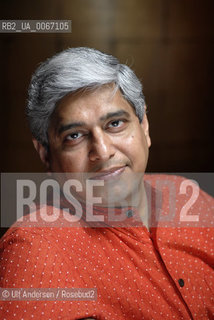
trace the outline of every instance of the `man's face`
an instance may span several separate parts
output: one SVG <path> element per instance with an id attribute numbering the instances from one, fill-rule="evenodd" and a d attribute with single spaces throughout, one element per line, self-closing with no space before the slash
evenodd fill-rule
<path id="1" fill-rule="evenodd" d="M 106 85 L 96 90 L 84 92 L 80 92 L 74 95 L 69 95 L 63 98 L 56 109 L 51 120 L 49 130 L 49 164 L 51 172 L 70 173 L 87 173 L 87 178 L 95 180 L 104 180 L 109 186 L 113 186 L 117 183 L 127 184 L 131 176 L 145 172 L 148 156 L 148 147 L 150 143 L 149 137 L 147 133 L 147 119 L 140 124 L 133 108 L 130 105 L 123 97 L 119 90 L 113 95 L 113 86 Z"/>

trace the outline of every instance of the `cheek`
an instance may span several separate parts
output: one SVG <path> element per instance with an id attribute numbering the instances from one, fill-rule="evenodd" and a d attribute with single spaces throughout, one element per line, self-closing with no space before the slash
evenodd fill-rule
<path id="1" fill-rule="evenodd" d="M 81 172 L 85 171 L 85 159 L 84 155 L 80 153 L 76 154 L 67 153 L 67 154 L 62 157 L 61 162 L 62 165 L 64 170 L 75 172 Z"/>
<path id="2" fill-rule="evenodd" d="M 123 144 L 122 142 L 123 147 L 127 149 L 127 151 L 130 150 L 130 152 L 134 152 L 137 153 L 144 149 L 145 143 L 145 138 L 141 132 L 136 132 L 138 133 L 134 134 L 133 133 L 124 139 Z"/>
<path id="3" fill-rule="evenodd" d="M 124 151 L 128 157 L 132 162 L 135 166 L 144 168 L 146 161 L 147 163 L 148 153 L 148 148 L 147 144 L 146 139 L 143 133 L 140 132 L 136 134 L 131 134 L 127 140 L 126 138 L 126 140 L 122 147 Z"/>
<path id="4" fill-rule="evenodd" d="M 63 152 L 59 153 L 55 153 L 51 160 L 51 166 L 53 171 L 68 172 L 81 172 L 85 171 L 85 156 L 80 152 L 77 154 L 70 152 Z"/>

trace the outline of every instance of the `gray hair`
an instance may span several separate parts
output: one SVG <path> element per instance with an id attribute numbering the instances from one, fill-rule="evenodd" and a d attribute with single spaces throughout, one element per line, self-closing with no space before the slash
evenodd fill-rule
<path id="1" fill-rule="evenodd" d="M 94 89 L 106 84 L 114 83 L 120 90 L 125 99 L 132 105 L 140 122 L 142 121 L 145 109 L 145 102 L 142 90 L 142 84 L 131 69 L 126 65 L 119 63 L 118 59 L 110 55 L 105 54 L 97 50 L 80 46 L 79 48 L 70 48 L 48 59 L 40 65 L 33 75 L 31 81 L 28 92 L 28 102 L 26 112 L 32 134 L 36 140 L 40 142 L 43 146 L 48 147 L 48 129 L 50 118 L 56 106 L 57 102 L 66 95 L 77 91 L 81 89 Z"/>

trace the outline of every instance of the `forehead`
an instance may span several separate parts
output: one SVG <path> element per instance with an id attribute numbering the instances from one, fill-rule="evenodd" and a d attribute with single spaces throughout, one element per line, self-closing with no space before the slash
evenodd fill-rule
<path id="1" fill-rule="evenodd" d="M 115 89 L 112 85 L 106 85 L 92 91 L 84 91 L 73 94 L 68 95 L 61 100 L 53 114 L 53 119 L 55 124 L 64 123 L 72 121 L 80 121 L 88 122 L 95 121 L 103 117 L 110 112 L 115 112 L 119 110 L 123 110 L 127 112 L 131 115 L 135 115 L 133 107 L 125 100 L 120 91 Z"/>

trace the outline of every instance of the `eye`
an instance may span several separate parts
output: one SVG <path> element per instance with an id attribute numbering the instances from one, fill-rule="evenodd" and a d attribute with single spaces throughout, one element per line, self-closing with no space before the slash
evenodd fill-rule
<path id="1" fill-rule="evenodd" d="M 116 120 L 112 121 L 109 125 L 110 129 L 111 127 L 115 128 L 120 127 L 124 124 L 124 121 L 122 120 Z"/>
<path id="2" fill-rule="evenodd" d="M 66 136 L 65 139 L 65 140 L 74 141 L 82 137 L 83 135 L 83 134 L 79 132 L 74 132 L 76 133 L 72 133 Z"/>

